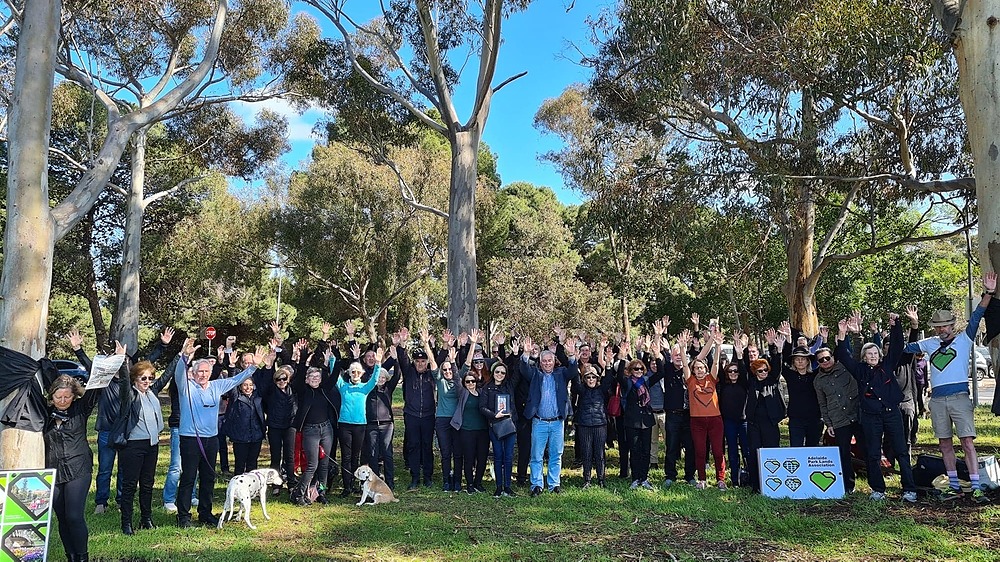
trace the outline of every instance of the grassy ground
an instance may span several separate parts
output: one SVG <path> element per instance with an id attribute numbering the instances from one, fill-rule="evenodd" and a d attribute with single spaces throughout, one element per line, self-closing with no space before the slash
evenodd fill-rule
<path id="1" fill-rule="evenodd" d="M 611 477 L 608 489 L 581 490 L 581 471 L 568 467 L 564 469 L 563 494 L 528 498 L 524 489 L 517 498 L 496 499 L 488 495 L 446 494 L 438 488 L 400 493 L 400 503 L 360 508 L 338 497 L 328 506 L 297 507 L 288 503 L 287 494 L 269 502 L 270 521 L 264 521 L 258 505 L 252 509 L 257 532 L 231 521 L 223 530 L 200 528 L 181 530 L 159 504 L 160 488 L 154 494 L 154 519 L 159 528 L 127 537 L 120 534 L 117 508 L 95 516 L 88 504 L 91 560 L 200 560 L 223 561 L 293 560 L 762 560 L 952 560 L 973 561 L 1000 560 L 1000 495 L 993 494 L 994 505 L 978 506 L 965 499 L 946 505 L 922 498 L 916 506 L 899 503 L 899 478 L 888 478 L 890 502 L 872 503 L 863 492 L 839 501 L 770 500 L 742 491 L 696 490 L 682 483 L 653 492 L 628 490 L 627 482 Z M 991 455 L 1000 452 L 1000 421 L 983 408 L 977 411 L 980 451 Z M 934 450 L 929 420 L 921 420 L 920 450 Z M 52 533 L 49 560 L 64 560 L 58 534 Z M 225 488 L 217 486 L 215 511 L 219 513 Z M 159 485 L 168 459 L 161 446 Z M 654 470 L 651 479 L 662 483 L 663 472 Z M 611 466 L 617 467 L 616 451 L 611 450 Z M 859 492 L 868 491 L 863 479 L 859 479 Z"/>

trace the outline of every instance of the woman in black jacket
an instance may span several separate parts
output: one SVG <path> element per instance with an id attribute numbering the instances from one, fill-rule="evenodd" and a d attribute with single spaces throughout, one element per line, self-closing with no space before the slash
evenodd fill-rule
<path id="1" fill-rule="evenodd" d="M 397 367 L 388 370 L 379 368 L 379 377 L 374 390 L 366 396 L 366 413 L 367 423 L 366 427 L 368 450 L 366 456 L 369 460 L 370 468 L 378 475 L 383 477 L 390 489 L 394 489 L 394 469 L 392 441 L 394 432 L 394 425 L 392 405 L 392 397 L 401 377 L 401 370 Z M 384 469 L 380 471 L 380 462 Z"/>
<path id="2" fill-rule="evenodd" d="M 592 470 L 596 469 L 597 485 L 604 488 L 606 475 L 605 462 L 605 448 L 608 420 L 605 406 L 616 383 L 613 371 L 609 371 L 602 379 L 599 375 L 597 368 L 589 364 L 582 367 L 582 383 L 576 380 L 572 383 L 578 396 L 578 402 L 574 417 L 576 432 L 576 446 L 580 448 L 583 467 L 584 489 L 591 487 Z"/>
<path id="3" fill-rule="evenodd" d="M 94 458 L 87 439 L 88 421 L 104 389 L 96 388 L 85 391 L 76 379 L 67 375 L 60 375 L 50 384 L 48 415 L 43 428 L 46 468 L 57 469 L 52 498 L 52 506 L 59 523 L 59 532 L 67 557 L 71 560 L 89 561 L 88 548 L 89 534 L 84 514 L 84 509 L 92 478 Z M 116 355 L 125 355 L 125 349 L 116 342 Z M 119 377 L 128 377 L 127 366 L 124 362 Z"/>
<path id="4" fill-rule="evenodd" d="M 128 440 L 119 453 L 119 480 L 122 486 L 121 517 L 121 530 L 124 535 L 133 535 L 132 517 L 137 486 L 139 491 L 140 529 L 152 529 L 152 500 L 154 479 L 158 457 L 159 435 L 164 427 L 162 411 L 157 394 L 172 380 L 179 357 L 175 358 L 161 376 L 156 379 L 154 365 L 148 361 L 137 362 L 129 371 L 129 377 L 119 376 L 120 415 L 122 419 L 116 423 L 110 439 L 111 443 Z"/>
<path id="5" fill-rule="evenodd" d="M 297 411 L 297 399 L 292 387 L 291 380 L 295 373 L 291 365 L 283 365 L 276 369 L 271 379 L 272 385 L 262 384 L 261 392 L 264 410 L 266 416 L 267 434 L 271 459 L 270 468 L 278 470 L 289 491 L 295 488 L 296 480 L 294 469 L 294 449 L 296 432 L 294 422 Z M 275 493 L 280 492 L 280 486 L 271 491 Z"/>
<path id="6" fill-rule="evenodd" d="M 299 361 L 296 365 L 296 376 L 292 379 L 294 391 L 297 399 L 297 408 L 294 426 L 297 432 L 302 433 L 302 449 L 306 457 L 306 465 L 291 500 L 299 505 L 308 505 L 312 503 L 308 496 L 308 489 L 315 480 L 318 490 L 317 501 L 326 504 L 327 500 L 325 495 L 330 457 L 334 454 L 334 438 L 341 401 L 339 393 L 335 387 L 335 377 L 340 374 L 323 373 L 323 369 L 316 367 L 306 369 L 308 354 L 305 341 L 301 340 L 296 346 Z M 320 447 L 326 453 L 320 458 Z M 329 357 L 333 356 L 331 351 Z"/>
<path id="7" fill-rule="evenodd" d="M 255 382 L 252 378 L 246 380 L 229 393 L 229 403 L 221 431 L 233 442 L 234 458 L 234 476 L 257 469 L 260 452 L 265 433 L 265 418 L 262 398 L 256 390 Z M 267 372 L 265 377 L 270 378 L 271 374 Z"/>
<path id="8" fill-rule="evenodd" d="M 748 454 L 747 437 L 746 405 L 747 401 L 747 377 L 745 372 L 741 372 L 741 362 L 738 360 L 726 365 L 717 388 L 720 410 L 723 420 L 724 435 L 727 448 L 731 482 L 733 486 L 745 485 L 741 472 L 741 458 L 746 459 Z"/>
<path id="9" fill-rule="evenodd" d="M 507 366 L 501 362 L 495 362 L 490 370 L 490 382 L 483 387 L 478 407 L 489 425 L 489 436 L 493 449 L 496 486 L 493 497 L 510 496 L 516 495 L 511 486 L 514 447 L 516 440 L 516 425 L 518 417 L 514 407 L 515 390 L 519 381 L 519 373 L 516 369 L 508 374 Z"/>
<path id="10" fill-rule="evenodd" d="M 751 361 L 746 408 L 748 435 L 748 447 L 747 456 L 749 477 L 754 491 L 760 493 L 760 475 L 756 452 L 761 448 L 771 448 L 780 446 L 780 431 L 778 425 L 785 416 L 785 404 L 779 389 L 780 355 L 773 353 L 770 361 L 760 358 Z M 772 348 L 776 335 L 775 330 L 769 329 L 766 334 L 767 339 Z"/>

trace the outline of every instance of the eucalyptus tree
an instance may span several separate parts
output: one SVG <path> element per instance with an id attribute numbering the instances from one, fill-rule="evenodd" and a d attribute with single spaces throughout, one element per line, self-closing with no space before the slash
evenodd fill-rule
<path id="1" fill-rule="evenodd" d="M 476 247 L 476 199 L 479 146 L 490 110 L 493 95 L 523 73 L 498 81 L 495 75 L 501 45 L 503 21 L 509 14 L 525 9 L 531 0 L 498 0 L 446 2 L 431 0 L 396 1 L 381 4 L 381 16 L 363 24 L 344 0 L 306 0 L 326 17 L 340 32 L 346 63 L 379 93 L 389 98 L 425 126 L 447 138 L 451 149 L 451 177 L 447 211 L 420 204 L 400 183 L 403 198 L 412 206 L 448 219 L 448 318 L 453 329 L 465 330 L 478 325 L 478 289 Z M 467 119 L 460 117 L 454 97 L 465 61 L 475 60 L 475 86 Z M 441 120 L 431 116 L 430 109 L 436 111 Z"/>
<path id="2" fill-rule="evenodd" d="M 17 23 L 17 40 L 13 86 L 8 112 L 9 166 L 3 272 L 0 280 L 0 331 L 6 346 L 38 358 L 45 354 L 47 305 L 51 289 L 53 245 L 79 223 L 97 201 L 122 156 L 132 135 L 167 115 L 188 100 L 205 92 L 213 84 L 229 10 L 225 0 L 155 5 L 102 4 L 105 14 L 130 13 L 137 21 L 131 23 L 165 21 L 169 47 L 162 50 L 138 51 L 133 59 L 121 59 L 121 80 L 108 80 L 93 71 L 91 59 L 74 39 L 81 31 L 73 26 L 91 16 L 102 17 L 92 12 L 93 3 L 63 5 L 59 0 L 34 0 L 21 6 L 7 4 Z M 107 110 L 107 131 L 92 159 L 82 164 L 86 169 L 70 194 L 50 209 L 48 180 L 49 142 L 54 77 L 57 73 L 91 91 Z M 43 465 L 41 434 L 6 428 L 0 434 L 0 467 L 33 467 Z M 138 106 L 124 106 L 109 93 L 128 88 L 138 90 L 137 83 L 154 84 L 146 93 L 146 102 Z M 166 59 L 152 65 L 160 74 L 143 74 L 147 56 L 166 55 Z M 127 46 L 111 40 L 100 47 L 109 53 Z M 114 36 L 115 29 L 105 31 Z M 101 32 L 97 25 L 92 33 Z"/>
<path id="3" fill-rule="evenodd" d="M 698 173 L 730 195 L 753 202 L 768 214 L 784 244 L 786 279 L 783 290 L 793 323 L 813 334 L 817 328 L 815 290 L 822 274 L 832 264 L 895 247 L 950 235 L 961 229 L 940 224 L 928 235 L 919 234 L 937 212 L 927 212 L 922 222 L 894 239 L 849 250 L 839 248 L 844 226 L 859 217 L 871 225 L 870 216 L 898 212 L 894 203 L 919 201 L 926 209 L 945 202 L 942 193 L 972 188 L 963 148 L 964 132 L 955 84 L 950 77 L 953 64 L 941 42 L 932 35 L 932 19 L 926 2 L 907 0 L 830 2 L 823 0 L 767 1 L 635 0 L 620 4 L 595 57 L 589 61 L 595 68 L 594 88 L 604 116 L 638 125 L 656 134 L 680 134 L 688 139 Z M 817 230 L 817 213 L 828 210 L 836 215 L 825 230 Z"/>
<path id="4" fill-rule="evenodd" d="M 301 310 L 332 319 L 361 318 L 368 334 L 374 338 L 376 325 L 384 330 L 390 307 L 397 306 L 410 293 L 442 275 L 445 257 L 445 221 L 439 217 L 420 213 L 402 201 L 398 193 L 399 177 L 386 167 L 375 164 L 356 151 L 340 143 L 332 142 L 314 148 L 312 159 L 305 170 L 293 174 L 287 189 L 280 197 L 282 204 L 273 206 L 265 229 L 273 234 L 280 267 L 289 272 L 296 283 L 297 307 Z M 436 203 L 445 201 L 448 169 L 447 158 L 418 147 L 396 148 L 391 155 L 404 179 L 422 200 Z"/>

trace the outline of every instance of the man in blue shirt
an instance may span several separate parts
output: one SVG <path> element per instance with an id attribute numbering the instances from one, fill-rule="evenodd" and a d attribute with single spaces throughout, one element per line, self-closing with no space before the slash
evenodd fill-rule
<path id="1" fill-rule="evenodd" d="M 529 337 L 524 337 L 524 351 L 520 363 L 520 370 L 523 377 L 531 382 L 523 416 L 532 423 L 530 465 L 531 495 L 535 497 L 541 494 L 543 485 L 542 462 L 546 449 L 549 455 L 548 470 L 548 490 L 555 493 L 561 493 L 560 480 L 561 465 L 564 443 L 563 420 L 568 398 L 568 383 L 580 377 L 576 356 L 576 342 L 573 338 L 565 344 L 568 361 L 568 366 L 555 368 L 556 357 L 552 351 L 545 350 L 540 353 L 538 367 L 532 366 L 529 361 L 532 342 Z"/>
<path id="2" fill-rule="evenodd" d="M 211 512 L 215 479 L 215 464 L 219 446 L 218 433 L 218 413 L 222 395 L 251 377 L 268 352 L 267 347 L 259 347 L 252 357 L 252 363 L 242 372 L 235 377 L 210 380 L 212 373 L 212 363 L 205 358 L 194 362 L 192 375 L 187 377 L 187 366 L 200 346 L 194 346 L 194 338 L 187 338 L 182 349 L 182 360 L 178 361 L 175 374 L 180 410 L 180 442 L 181 472 L 176 502 L 178 527 L 191 527 L 191 498 L 195 480 L 199 477 L 198 506 L 199 521 L 208 526 L 218 526 L 218 518 Z"/>

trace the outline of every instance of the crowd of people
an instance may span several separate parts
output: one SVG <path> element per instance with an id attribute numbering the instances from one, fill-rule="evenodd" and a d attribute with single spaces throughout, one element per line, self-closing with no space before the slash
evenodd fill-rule
<path id="1" fill-rule="evenodd" d="M 884 334 L 875 322 L 866 334 L 860 313 L 839 321 L 832 341 L 826 328 L 808 338 L 785 322 L 765 332 L 759 344 L 737 329 L 728 337 L 715 320 L 702 329 L 697 313 L 691 326 L 671 336 L 669 316 L 653 322 L 651 333 L 633 339 L 600 335 L 594 339 L 554 326 L 554 336 L 538 342 L 527 335 L 472 331 L 462 334 L 396 331 L 383 344 L 360 345 L 352 322 L 346 322 L 344 346 L 330 338 L 332 326 L 325 323 L 320 339 L 285 342 L 276 322 L 269 345 L 239 354 L 234 336 L 208 356 L 189 338 L 158 377 L 154 365 L 170 344 L 175 332 L 167 327 L 145 359 L 130 355 L 110 386 L 85 390 L 73 377 L 59 376 L 49 389 L 50 415 L 44 430 L 47 466 L 58 469 L 53 505 L 69 560 L 87 560 L 87 530 L 83 515 L 94 463 L 85 437 L 88 418 L 97 408 L 98 454 L 95 512 L 105 513 L 110 499 L 113 465 L 118 459 L 117 498 L 124 535 L 153 527 L 152 500 L 161 431 L 170 428 L 170 453 L 162 500 L 181 528 L 191 526 L 194 506 L 199 523 L 216 526 L 212 497 L 218 480 L 258 468 L 263 440 L 268 441 L 270 467 L 282 473 L 290 501 L 302 506 L 330 501 L 328 492 L 339 487 L 344 498 L 361 492 L 353 471 L 366 463 L 392 488 L 396 488 L 394 390 L 402 387 L 403 450 L 409 490 L 433 487 L 436 469 L 444 492 L 483 493 L 487 461 L 492 451 L 496 497 L 515 496 L 515 487 L 526 486 L 529 496 L 562 492 L 564 437 L 573 432 L 575 458 L 582 466 L 584 488 L 607 485 L 607 448 L 618 449 L 619 473 L 635 489 L 655 489 L 649 470 L 659 467 L 662 434 L 664 487 L 681 479 L 701 490 L 710 486 L 706 466 L 711 455 L 716 487 L 744 486 L 761 491 L 757 450 L 781 445 L 781 422 L 786 419 L 790 447 L 818 446 L 824 437 L 839 448 L 846 492 L 855 491 L 851 442 L 861 446 L 872 501 L 886 499 L 882 454 L 899 466 L 903 502 L 917 501 L 910 451 L 915 440 L 918 415 L 928 408 L 951 486 L 940 496 L 947 501 L 961 496 L 952 436 L 957 435 L 964 451 L 975 502 L 987 502 L 978 478 L 972 403 L 968 394 L 968 358 L 981 320 L 996 289 L 996 274 L 984 274 L 985 293 L 964 330 L 957 331 L 954 313 L 936 310 L 929 321 L 934 336 L 918 340 L 920 323 L 916 306 L 888 316 Z M 91 366 L 76 331 L 68 337 L 82 364 Z M 157 394 L 167 388 L 171 410 L 165 421 Z M 133 519 L 136 490 L 140 501 L 138 527 Z M 732 357 L 722 351 L 729 339 Z M 910 331 L 904 343 L 904 320 Z"/>

